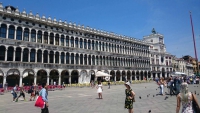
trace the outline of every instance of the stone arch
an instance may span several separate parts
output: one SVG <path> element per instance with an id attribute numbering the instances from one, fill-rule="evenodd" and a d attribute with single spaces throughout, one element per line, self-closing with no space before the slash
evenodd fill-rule
<path id="1" fill-rule="evenodd" d="M 71 73 L 71 83 L 78 83 L 79 81 L 78 82 L 79 78 L 79 74 L 78 70 L 73 70 Z"/>
<path id="2" fill-rule="evenodd" d="M 39 70 L 38 69 L 37 76 L 37 83 L 42 84 L 42 83 L 46 83 L 47 81 L 47 71 L 43 69 Z"/>
<path id="3" fill-rule="evenodd" d="M 5 61 L 5 55 L 6 47 L 2 45 L 0 47 L 0 54 L 1 52 L 0 57 L 0 61 Z"/>
<path id="4" fill-rule="evenodd" d="M 90 77 L 86 70 L 82 70 L 80 73 L 80 79 L 79 83 L 89 83 L 90 81 Z"/>
<path id="5" fill-rule="evenodd" d="M 33 82 L 34 84 L 34 78 L 35 72 L 31 69 L 25 69 L 22 74 L 22 79 L 23 77 L 22 82 L 23 84 L 24 82 L 25 87 L 27 85 L 28 86 L 32 85 Z"/>
<path id="6" fill-rule="evenodd" d="M 8 84 L 8 86 L 15 86 L 17 83 L 19 86 L 20 75 L 20 71 L 17 69 L 11 69 L 7 71 L 6 80 Z"/>
<path id="7" fill-rule="evenodd" d="M 50 79 L 49 84 L 50 82 L 52 86 L 55 81 L 57 86 L 59 82 L 59 80 L 58 82 L 59 78 L 59 74 L 58 70 L 54 69 L 50 71 L 49 76 L 49 81 Z"/>
<path id="8" fill-rule="evenodd" d="M 116 81 L 120 81 L 121 74 L 119 70 L 116 72 Z"/>
<path id="9" fill-rule="evenodd" d="M 69 81 L 69 71 L 67 70 L 63 70 L 61 73 L 61 83 L 65 82 L 63 83 L 65 84 L 70 84 Z"/>

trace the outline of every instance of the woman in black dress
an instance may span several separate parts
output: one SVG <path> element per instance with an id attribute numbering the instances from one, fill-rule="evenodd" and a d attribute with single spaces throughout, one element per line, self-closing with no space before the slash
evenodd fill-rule
<path id="1" fill-rule="evenodd" d="M 133 113 L 133 105 L 135 94 L 132 90 L 130 86 L 130 84 L 131 83 L 127 82 L 125 84 L 126 87 L 125 92 L 126 96 L 125 101 L 125 108 L 128 109 L 128 113 Z"/>

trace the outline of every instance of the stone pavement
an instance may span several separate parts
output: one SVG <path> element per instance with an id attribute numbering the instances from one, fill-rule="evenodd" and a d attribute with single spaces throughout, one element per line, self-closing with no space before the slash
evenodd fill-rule
<path id="1" fill-rule="evenodd" d="M 128 113 L 128 110 L 124 109 L 125 91 L 124 93 L 125 87 L 124 85 L 112 85 L 110 90 L 109 88 L 108 90 L 108 86 L 104 86 L 103 89 L 103 99 L 98 99 L 98 96 L 95 88 L 93 89 L 88 87 L 80 88 L 73 87 L 60 91 L 59 90 L 55 91 L 49 91 L 49 109 L 50 113 Z M 152 83 L 132 84 L 132 88 L 136 94 L 134 106 L 134 113 L 148 113 L 149 110 L 151 110 L 151 113 L 175 113 L 176 105 L 176 96 L 168 96 L 169 98 L 165 100 L 166 95 L 164 96 L 158 95 L 157 97 L 156 95 L 159 91 L 158 86 L 154 83 L 156 82 L 150 82 Z M 12 95 L 9 93 L 7 93 L 3 95 L 0 95 L 0 113 L 40 113 L 40 109 L 35 107 L 34 106 L 34 101 L 24 101 L 12 102 Z M 197 93 L 200 93 L 200 85 L 189 85 L 189 90 L 193 92 L 194 92 L 196 89 Z M 199 101 L 200 102 L 200 95 L 196 95 Z M 29 99 L 29 95 L 27 94 L 26 93 L 27 100 Z M 164 88 L 165 92 L 167 92 L 167 88 Z M 141 99 L 139 99 L 139 96 L 141 96 Z M 150 94 L 149 98 L 147 95 Z"/>

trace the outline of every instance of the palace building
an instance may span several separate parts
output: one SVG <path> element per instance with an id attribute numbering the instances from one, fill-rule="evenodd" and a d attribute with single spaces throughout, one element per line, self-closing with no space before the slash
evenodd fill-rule
<path id="1" fill-rule="evenodd" d="M 77 25 L 74 23 L 68 23 L 64 21 L 53 19 L 51 17 L 39 16 L 39 14 L 33 15 L 32 12 L 27 13 L 25 10 L 21 12 L 16 8 L 12 6 L 4 6 L 0 3 L 0 83 L 8 83 L 9 86 L 13 86 L 17 84 L 21 85 L 24 82 L 26 86 L 32 83 L 41 83 L 45 81 L 49 84 L 56 82 L 59 86 L 64 82 L 65 84 L 78 83 L 88 83 L 92 80 L 97 80 L 98 78 L 94 75 L 98 70 L 112 75 L 109 79 L 113 81 L 134 80 L 140 80 L 151 77 L 150 62 L 150 54 L 149 45 L 144 41 L 137 39 L 88 27 L 81 25 Z"/>

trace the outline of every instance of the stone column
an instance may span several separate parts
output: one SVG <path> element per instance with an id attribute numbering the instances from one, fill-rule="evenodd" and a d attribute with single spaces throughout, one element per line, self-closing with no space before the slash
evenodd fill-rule
<path id="1" fill-rule="evenodd" d="M 44 31 L 42 31 L 41 42 L 42 43 L 44 43 L 44 40 L 43 42 L 44 38 Z"/>
<path id="2" fill-rule="evenodd" d="M 139 75 L 139 80 L 141 80 L 141 75 Z"/>
<path id="3" fill-rule="evenodd" d="M 114 80 L 116 83 L 116 75 L 115 73 Z"/>
<path id="4" fill-rule="evenodd" d="M 137 75 L 133 76 L 135 77 L 135 80 L 137 80 Z"/>
<path id="5" fill-rule="evenodd" d="M 6 38 L 8 38 L 9 29 L 9 25 L 11 24 L 7 24 L 6 34 Z"/>
<path id="6" fill-rule="evenodd" d="M 120 81 L 122 81 L 122 75 L 120 71 Z"/>
<path id="7" fill-rule="evenodd" d="M 17 28 L 17 26 L 15 26 L 14 38 L 16 40 Z"/>
<path id="8" fill-rule="evenodd" d="M 29 29 L 29 42 L 32 42 L 31 37 L 31 29 Z"/>
<path id="9" fill-rule="evenodd" d="M 29 49 L 28 58 L 28 62 L 30 62 L 30 57 L 31 49 Z"/>
<path id="10" fill-rule="evenodd" d="M 37 84 L 37 77 L 38 76 L 34 75 L 34 84 Z"/>
<path id="11" fill-rule="evenodd" d="M 155 75 L 156 79 L 158 76 L 156 72 Z"/>
<path id="12" fill-rule="evenodd" d="M 130 76 L 130 80 L 132 83 L 132 72 Z"/>
<path id="13" fill-rule="evenodd" d="M 55 65 L 55 61 L 56 55 L 54 51 L 53 56 L 53 62 Z"/>
<path id="14" fill-rule="evenodd" d="M 22 47 L 21 54 L 21 62 L 23 62 L 23 56 L 24 58 L 23 53 L 23 49 Z"/>
<path id="15" fill-rule="evenodd" d="M 37 48 L 35 51 L 35 63 L 37 63 Z"/>
<path id="16" fill-rule="evenodd" d="M 69 73 L 69 80 L 68 78 L 69 81 L 70 86 L 71 84 L 71 73 Z"/>
<path id="17" fill-rule="evenodd" d="M 4 84 L 6 83 L 6 75 L 4 75 L 3 78 L 3 86 L 4 88 Z"/>
<path id="18" fill-rule="evenodd" d="M 5 61 L 7 61 L 7 54 L 8 48 L 6 46 L 5 51 Z"/>
<path id="19" fill-rule="evenodd" d="M 58 61 L 59 59 L 59 64 L 61 64 L 61 52 L 59 52 L 59 56 Z"/>
<path id="20" fill-rule="evenodd" d="M 69 47 L 71 47 L 71 37 L 69 37 Z"/>
<path id="21" fill-rule="evenodd" d="M 13 61 L 15 61 L 16 48 L 14 46 L 13 57 Z"/>
<path id="22" fill-rule="evenodd" d="M 22 27 L 22 40 L 24 40 L 24 28 L 26 27 Z"/>
<path id="23" fill-rule="evenodd" d="M 48 43 L 46 44 L 50 44 L 50 32 L 48 32 Z"/>
<path id="24" fill-rule="evenodd" d="M 61 75 L 59 75 L 58 85 L 61 85 Z"/>
<path id="25" fill-rule="evenodd" d="M 42 49 L 42 61 L 40 62 L 44 63 L 44 62 L 43 59 L 44 61 L 43 57 L 43 53 L 44 53 Z"/>
<path id="26" fill-rule="evenodd" d="M 54 35 L 53 40 L 53 42 L 54 40 L 53 45 L 56 45 L 55 40 L 55 33 L 53 33 Z"/>
<path id="27" fill-rule="evenodd" d="M 22 77 L 23 79 L 22 75 L 20 75 L 19 86 L 22 86 Z"/>
<path id="28" fill-rule="evenodd" d="M 49 85 L 49 76 L 51 75 L 47 75 L 47 85 Z"/>
<path id="29" fill-rule="evenodd" d="M 37 44 L 38 40 L 37 42 L 38 36 L 37 38 L 38 30 L 36 30 L 36 35 L 35 39 L 36 37 L 35 41 Z"/>

